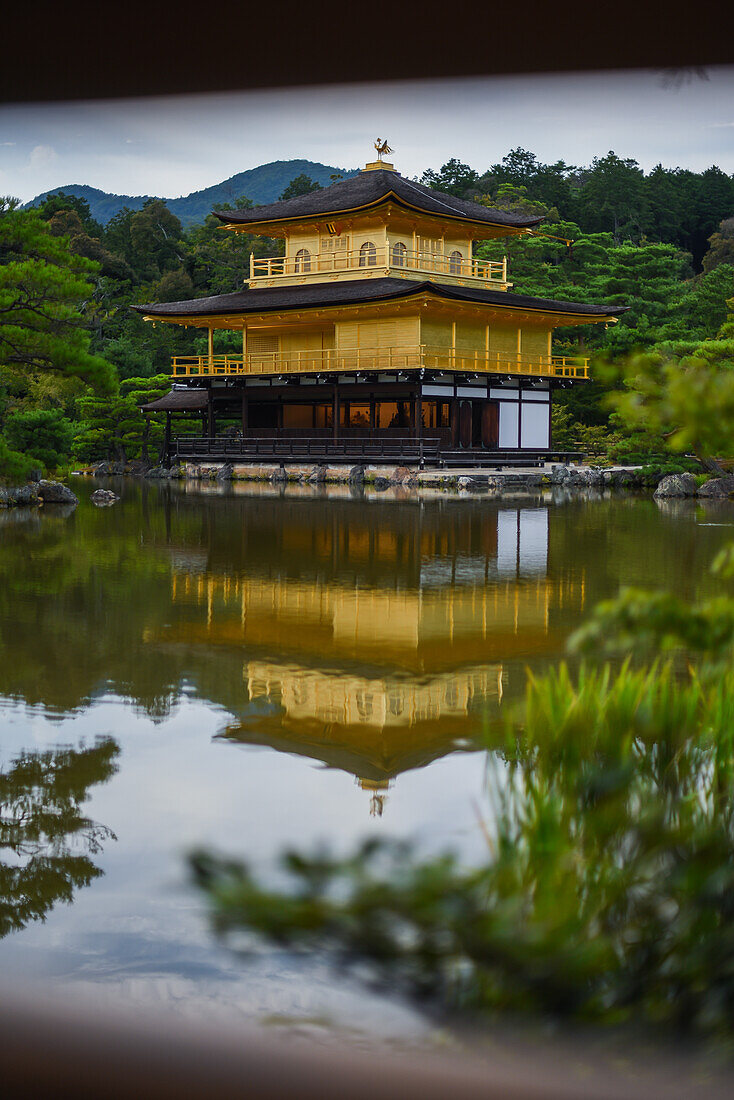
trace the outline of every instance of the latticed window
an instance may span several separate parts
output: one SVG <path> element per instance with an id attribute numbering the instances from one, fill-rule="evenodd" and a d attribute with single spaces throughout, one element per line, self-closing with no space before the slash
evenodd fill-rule
<path id="1" fill-rule="evenodd" d="M 371 266 L 375 266 L 377 261 L 376 258 L 376 246 L 373 242 L 369 241 L 363 243 L 360 248 L 359 261 L 359 267 Z"/>
<path id="2" fill-rule="evenodd" d="M 392 252 L 392 260 L 393 266 L 406 266 L 407 249 L 404 243 L 398 242 L 393 245 Z"/>
<path id="3" fill-rule="evenodd" d="M 451 252 L 449 259 L 449 273 L 457 275 L 461 274 L 463 257 L 461 251 L 455 250 Z"/>
<path id="4" fill-rule="evenodd" d="M 301 248 L 296 252 L 295 261 L 295 273 L 309 272 L 311 269 L 311 256 L 309 250 L 305 248 Z"/>
<path id="5" fill-rule="evenodd" d="M 342 251 L 346 251 L 348 243 L 348 238 L 344 236 L 321 237 L 321 251 L 325 253 L 337 253 Z"/>
<path id="6" fill-rule="evenodd" d="M 443 239 L 422 237 L 419 236 L 417 240 L 419 251 L 430 255 L 441 255 L 443 252 Z"/>

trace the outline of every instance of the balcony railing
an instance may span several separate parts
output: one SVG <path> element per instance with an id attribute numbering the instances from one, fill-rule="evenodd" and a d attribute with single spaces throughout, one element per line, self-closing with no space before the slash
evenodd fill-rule
<path id="1" fill-rule="evenodd" d="M 256 258 L 250 255 L 250 282 L 254 284 L 284 277 L 307 278 L 341 272 L 360 272 L 366 275 L 392 273 L 401 274 L 410 271 L 503 284 L 507 284 L 507 261 L 488 261 L 471 258 L 458 258 L 440 253 L 408 250 L 398 254 L 392 246 L 378 247 L 368 252 L 358 249 L 312 254 L 308 257 Z"/>
<path id="2" fill-rule="evenodd" d="M 392 372 L 421 369 L 493 374 L 527 375 L 552 378 L 585 379 L 589 377 L 587 358 L 540 355 L 530 356 L 515 353 L 466 351 L 459 349 L 418 345 L 410 347 L 305 350 L 241 356 L 213 356 L 173 357 L 172 370 L 174 378 L 191 377 L 317 374 L 337 372 Z"/>

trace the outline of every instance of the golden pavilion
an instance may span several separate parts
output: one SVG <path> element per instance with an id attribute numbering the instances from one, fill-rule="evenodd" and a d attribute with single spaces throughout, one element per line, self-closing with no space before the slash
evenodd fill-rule
<path id="1" fill-rule="evenodd" d="M 514 293 L 505 262 L 475 259 L 474 242 L 530 234 L 541 219 L 501 211 L 433 190 L 400 175 L 392 164 L 378 158 L 354 176 L 308 194 L 237 212 L 214 212 L 228 231 L 283 239 L 283 256 L 250 260 L 245 289 L 235 293 L 136 307 L 148 320 L 205 329 L 209 354 L 173 359 L 171 393 L 144 407 L 145 413 L 166 412 L 168 456 L 220 460 L 256 455 L 290 460 L 463 462 L 492 464 L 513 458 L 542 461 L 552 454 L 551 403 L 554 389 L 588 379 L 588 359 L 554 356 L 552 342 L 555 328 L 613 321 L 625 308 L 556 301 Z M 171 417 L 178 415 L 202 417 L 202 435 L 170 438 Z M 241 333 L 241 354 L 214 354 L 215 330 Z"/>

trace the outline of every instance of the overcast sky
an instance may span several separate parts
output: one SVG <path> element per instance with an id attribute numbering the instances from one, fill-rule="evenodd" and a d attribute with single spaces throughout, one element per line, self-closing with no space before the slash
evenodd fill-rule
<path id="1" fill-rule="evenodd" d="M 346 168 L 360 167 L 374 157 L 373 140 L 386 137 L 395 150 L 392 160 L 404 175 L 414 176 L 455 156 L 481 172 L 515 146 L 524 146 L 544 161 L 584 164 L 612 149 L 620 156 L 633 157 L 647 170 L 657 163 L 700 170 L 714 164 L 734 174 L 734 67 L 707 69 L 707 78 L 672 82 L 656 71 L 431 81 L 81 103 L 0 107 L 0 192 L 28 200 L 43 191 L 74 183 L 91 185 L 110 192 L 177 197 L 222 181 L 236 173 L 273 160 L 304 158 Z"/>

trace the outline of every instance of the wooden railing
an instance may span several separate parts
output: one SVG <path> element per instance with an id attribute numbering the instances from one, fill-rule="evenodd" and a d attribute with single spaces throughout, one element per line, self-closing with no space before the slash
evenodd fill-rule
<path id="1" fill-rule="evenodd" d="M 458 278 L 507 283 L 507 261 L 488 261 L 471 258 L 453 258 L 449 255 L 407 249 L 398 253 L 392 245 L 377 247 L 367 252 L 357 248 L 334 253 L 312 253 L 308 257 L 298 256 L 263 258 L 250 257 L 250 282 L 255 284 L 259 281 L 283 277 L 309 277 L 339 272 L 385 273 L 389 271 L 400 273 L 410 270 Z"/>
<path id="2" fill-rule="evenodd" d="M 420 369 L 458 371 L 482 374 L 515 374 L 554 378 L 588 379 L 588 358 L 549 356 L 526 356 L 518 353 L 466 351 L 460 349 L 418 345 L 405 347 L 304 350 L 242 356 L 233 355 L 174 357 L 172 361 L 173 377 L 278 375 L 313 374 L 340 372 L 393 372 Z"/>
<path id="3" fill-rule="evenodd" d="M 218 461 L 240 458 L 274 458 L 308 462 L 315 460 L 337 462 L 349 462 L 364 460 L 373 463 L 394 463 L 405 462 L 416 463 L 422 468 L 425 462 L 438 463 L 440 455 L 441 440 L 437 437 L 382 437 L 351 435 L 335 439 L 331 436 L 297 436 L 284 434 L 277 436 L 213 436 L 207 437 L 177 436 L 171 442 L 170 454 L 175 460 L 182 461 L 199 459 Z"/>

